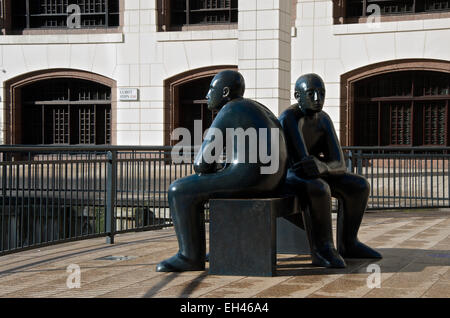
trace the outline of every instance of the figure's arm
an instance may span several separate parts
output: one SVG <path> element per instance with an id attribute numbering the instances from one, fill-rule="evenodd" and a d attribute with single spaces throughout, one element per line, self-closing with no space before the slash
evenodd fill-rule
<path id="1" fill-rule="evenodd" d="M 227 124 L 226 119 L 227 116 L 223 116 L 223 113 L 219 113 L 208 130 L 208 132 L 202 144 L 201 148 L 197 154 L 194 163 L 194 170 L 196 174 L 209 174 L 214 173 L 222 169 L 223 165 L 219 163 L 217 159 L 220 157 L 221 153 L 216 153 L 216 160 L 206 160 L 205 157 L 211 159 L 212 148 L 213 149 L 220 152 L 216 147 L 219 145 L 224 145 L 226 128 Z M 221 140 L 217 140 L 217 138 Z"/>
<path id="2" fill-rule="evenodd" d="M 309 156 L 305 142 L 301 133 L 299 130 L 298 124 L 300 117 L 298 112 L 295 108 L 291 108 L 282 113 L 279 120 L 286 138 L 289 155 L 291 163 L 294 165 L 300 162 Z"/>
<path id="3" fill-rule="evenodd" d="M 322 163 L 313 156 L 309 155 L 303 135 L 299 127 L 299 122 L 301 115 L 297 105 L 295 105 L 288 109 L 281 115 L 279 120 L 283 129 L 286 138 L 291 165 L 291 170 L 295 172 L 299 177 L 306 178 L 316 178 L 327 173 L 327 166 Z"/>
<path id="4" fill-rule="evenodd" d="M 321 121 L 322 127 L 325 131 L 326 136 L 326 147 L 324 153 L 324 161 L 321 162 L 326 165 L 329 174 L 341 174 L 346 171 L 345 158 L 336 133 L 333 123 L 331 119 L 327 114 L 323 113 L 324 115 Z"/>

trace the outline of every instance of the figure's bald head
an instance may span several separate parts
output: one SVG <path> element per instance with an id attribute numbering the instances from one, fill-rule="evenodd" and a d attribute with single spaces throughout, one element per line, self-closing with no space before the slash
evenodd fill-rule
<path id="1" fill-rule="evenodd" d="M 321 77 L 316 74 L 313 73 L 300 76 L 296 82 L 295 87 L 295 99 L 298 101 L 299 105 L 303 112 L 310 114 L 321 111 L 323 107 L 325 96 L 325 85 Z"/>
<path id="2" fill-rule="evenodd" d="M 226 70 L 219 73 L 215 76 L 211 82 L 210 89 L 206 97 L 208 104 L 208 108 L 211 110 L 218 110 L 222 107 L 229 101 L 233 99 L 243 97 L 245 89 L 245 82 L 243 76 L 239 72 L 231 70 Z"/>

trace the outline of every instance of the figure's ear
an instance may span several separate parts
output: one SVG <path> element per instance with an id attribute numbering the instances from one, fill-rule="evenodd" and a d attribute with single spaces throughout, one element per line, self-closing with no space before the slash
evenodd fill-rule
<path id="1" fill-rule="evenodd" d="M 298 100 L 300 96 L 299 92 L 296 91 L 294 94 L 295 99 Z"/>
<path id="2" fill-rule="evenodd" d="M 223 92 L 223 96 L 224 98 L 229 97 L 230 93 L 230 88 L 228 87 L 224 87 Z"/>

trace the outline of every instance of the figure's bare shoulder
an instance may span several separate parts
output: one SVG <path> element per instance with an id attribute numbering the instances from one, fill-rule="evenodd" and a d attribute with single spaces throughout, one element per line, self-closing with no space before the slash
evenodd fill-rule
<path id="1" fill-rule="evenodd" d="M 320 125 L 323 129 L 329 130 L 330 128 L 333 129 L 334 129 L 334 127 L 333 122 L 331 118 L 326 112 L 322 111 L 319 114 L 318 112 L 318 117 Z"/>
<path id="2" fill-rule="evenodd" d="M 298 106 L 298 104 L 293 104 L 284 111 L 282 113 L 279 118 L 279 120 L 282 124 L 290 119 L 293 119 L 298 120 L 301 116 L 301 112 Z"/>

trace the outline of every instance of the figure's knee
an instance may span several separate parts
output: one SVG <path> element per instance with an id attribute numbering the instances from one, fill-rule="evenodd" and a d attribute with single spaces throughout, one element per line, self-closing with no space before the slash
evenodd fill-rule
<path id="1" fill-rule="evenodd" d="M 209 198 L 209 194 L 208 189 L 205 189 L 205 183 L 195 175 L 179 179 L 170 184 L 168 191 L 168 201 L 170 205 L 185 206 L 197 205 Z"/>
<path id="2" fill-rule="evenodd" d="M 370 192 L 370 185 L 366 178 L 359 176 L 357 176 L 353 182 L 353 192 L 354 194 L 358 194 L 363 197 L 365 197 L 369 196 Z"/>
<path id="3" fill-rule="evenodd" d="M 170 184 L 168 191 L 168 197 L 169 201 L 176 199 L 181 199 L 188 195 L 189 183 L 183 178 L 177 180 Z M 191 187 L 192 189 L 192 184 Z"/>
<path id="4" fill-rule="evenodd" d="M 319 199 L 327 199 L 331 197 L 331 190 L 328 184 L 324 181 L 320 179 L 315 179 L 317 180 L 310 181 L 307 186 L 306 188 L 307 192 L 307 194 L 310 198 Z"/>

